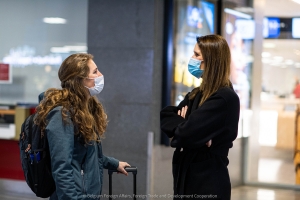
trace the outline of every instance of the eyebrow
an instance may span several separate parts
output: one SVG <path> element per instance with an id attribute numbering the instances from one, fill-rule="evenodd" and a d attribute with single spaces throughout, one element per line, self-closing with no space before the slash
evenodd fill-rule
<path id="1" fill-rule="evenodd" d="M 200 55 L 200 52 L 193 51 L 195 52 L 193 53 Z"/>

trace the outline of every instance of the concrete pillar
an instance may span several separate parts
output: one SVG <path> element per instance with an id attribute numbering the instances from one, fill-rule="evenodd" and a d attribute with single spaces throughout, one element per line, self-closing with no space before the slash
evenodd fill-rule
<path id="1" fill-rule="evenodd" d="M 138 167 L 137 184 L 137 194 L 147 194 L 151 193 L 150 189 L 151 181 L 151 147 L 151 133 L 154 133 L 155 142 L 160 137 L 159 118 L 159 112 L 161 108 L 161 96 L 163 27 L 163 6 L 164 2 L 160 0 L 89 0 L 88 9 L 88 52 L 94 55 L 94 60 L 105 79 L 105 84 L 104 89 L 98 97 L 103 104 L 107 113 L 109 122 L 106 134 L 106 139 L 103 140 L 103 151 L 105 155 L 112 156 L 116 158 Z M 128 177 L 115 174 L 113 177 L 113 194 L 128 194 L 132 193 L 132 174 Z M 108 178 L 107 171 L 104 171 L 104 181 L 102 193 L 108 195 Z"/>

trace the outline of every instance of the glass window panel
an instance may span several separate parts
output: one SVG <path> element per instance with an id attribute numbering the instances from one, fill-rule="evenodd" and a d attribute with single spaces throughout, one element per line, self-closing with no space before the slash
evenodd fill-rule
<path id="1" fill-rule="evenodd" d="M 174 78 L 172 96 L 172 103 L 177 106 L 183 99 L 187 92 L 200 85 L 201 80 L 194 77 L 189 73 L 187 65 L 190 58 L 193 54 L 194 47 L 196 43 L 196 36 L 201 36 L 215 33 L 215 9 L 216 5 L 213 3 L 208 1 L 192 0 L 194 1 L 180 0 L 175 1 L 175 31 L 174 38 L 175 38 L 174 45 L 174 50 L 175 54 L 174 61 Z"/>
<path id="2" fill-rule="evenodd" d="M 62 61 L 71 54 L 79 52 L 87 52 L 87 14 L 88 0 L 53 0 L 49 1 L 41 0 L 0 0 L 0 25 L 1 29 L 0 36 L 0 63 L 4 63 L 9 64 L 12 71 L 12 83 L 0 83 L 0 104 L 33 103 L 37 103 L 39 94 L 49 88 L 53 87 L 57 88 L 61 86 L 57 75 L 59 67 Z"/>

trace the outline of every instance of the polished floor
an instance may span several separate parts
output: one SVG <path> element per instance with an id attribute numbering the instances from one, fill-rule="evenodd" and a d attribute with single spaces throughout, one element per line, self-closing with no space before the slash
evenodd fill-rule
<path id="1" fill-rule="evenodd" d="M 277 189 L 265 188 L 254 187 L 246 186 L 240 186 L 242 187 L 237 187 L 232 189 L 232 196 L 231 200 L 300 200 L 300 191 L 292 190 Z"/>
<path id="2" fill-rule="evenodd" d="M 271 183 L 277 183 L 293 185 L 295 184 L 295 168 L 293 158 L 294 154 L 294 150 L 290 149 L 279 149 L 275 147 L 261 146 L 260 149 L 259 161 L 258 174 L 258 181 L 260 182 Z"/>
<path id="3" fill-rule="evenodd" d="M 295 176 L 293 160 L 293 150 L 280 150 L 273 147 L 260 147 L 258 178 L 259 182 L 270 183 L 278 183 L 290 185 L 295 185 Z M 279 189 L 262 187 L 245 186 L 233 187 L 231 200 L 300 200 L 300 189 L 298 190 Z M 33 200 L 42 199 L 34 196 L 34 195 L 24 181 L 16 181 L 5 179 L 0 179 L 0 200 Z M 166 179 L 159 179 L 163 184 L 154 184 L 153 189 L 154 193 L 161 194 L 172 193 L 171 187 L 161 187 L 163 185 L 167 186 L 172 185 L 172 180 L 170 176 L 170 180 Z M 165 152 L 165 154 L 161 154 L 162 160 L 166 160 L 165 164 L 160 161 L 162 167 L 169 167 L 165 165 L 170 165 L 171 161 L 167 159 L 171 156 Z M 154 180 L 160 178 L 155 176 Z M 159 198 L 152 198 L 151 200 L 155 200 Z M 155 185 L 160 185 L 159 189 Z"/>
<path id="4" fill-rule="evenodd" d="M 275 189 L 269 188 L 254 187 L 246 186 L 240 186 L 232 189 L 232 196 L 231 200 L 300 200 L 300 191 L 294 190 Z M 0 179 L 0 200 L 38 200 L 43 198 L 38 198 L 33 195 L 30 191 L 26 184 L 26 183 L 19 181 L 15 181 L 3 179 Z"/>

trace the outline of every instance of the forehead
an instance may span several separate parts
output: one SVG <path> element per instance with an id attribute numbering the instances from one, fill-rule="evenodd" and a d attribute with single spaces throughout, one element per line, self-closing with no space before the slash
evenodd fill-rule
<path id="1" fill-rule="evenodd" d="M 90 72 L 93 72 L 96 68 L 97 70 L 97 67 L 94 61 L 90 59 L 87 63 L 88 66 L 90 70 Z"/>
<path id="2" fill-rule="evenodd" d="M 194 49 L 195 52 L 201 54 L 201 51 L 198 44 L 196 42 Z"/>

